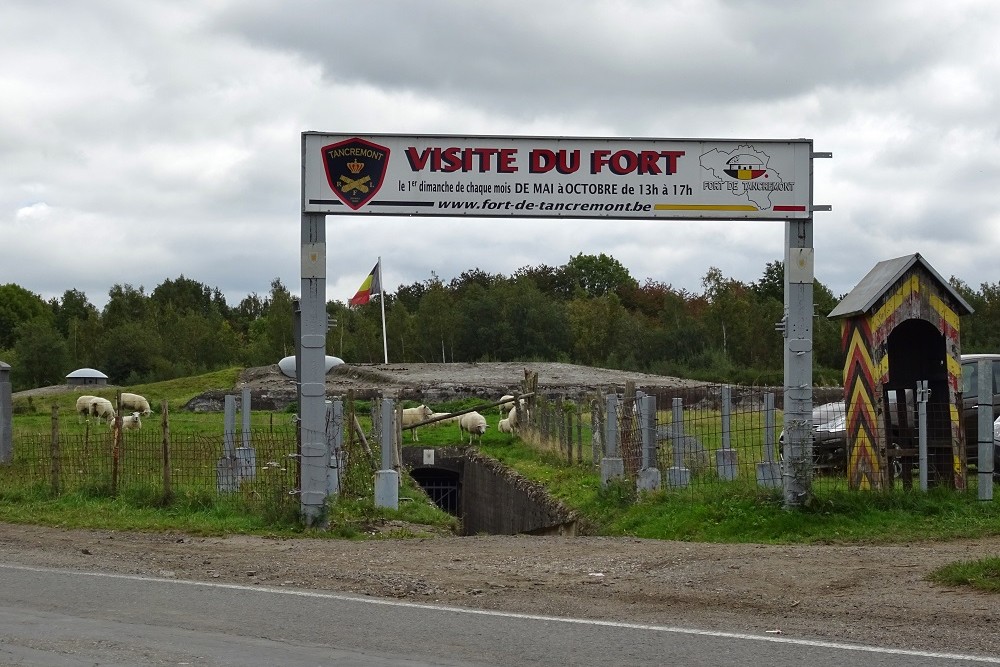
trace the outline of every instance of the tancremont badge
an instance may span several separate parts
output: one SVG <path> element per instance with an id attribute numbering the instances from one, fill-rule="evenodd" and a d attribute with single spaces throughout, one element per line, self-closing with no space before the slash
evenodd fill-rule
<path id="1" fill-rule="evenodd" d="M 353 210 L 357 210 L 370 201 L 382 186 L 389 159 L 389 148 L 358 138 L 353 138 L 322 147 L 323 162 L 329 184 L 341 201 Z"/>

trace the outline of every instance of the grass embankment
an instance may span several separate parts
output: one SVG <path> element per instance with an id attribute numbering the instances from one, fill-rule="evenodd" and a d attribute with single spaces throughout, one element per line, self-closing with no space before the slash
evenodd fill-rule
<path id="1" fill-rule="evenodd" d="M 588 530 L 595 534 L 692 541 L 762 543 L 891 543 L 1000 535 L 1000 506 L 978 501 L 974 490 L 962 494 L 940 489 L 924 494 L 917 492 L 853 492 L 818 488 L 811 504 L 794 511 L 785 510 L 781 492 L 744 484 L 700 484 L 698 488 L 637 494 L 629 485 L 616 483 L 604 488 L 593 465 L 569 465 L 554 452 L 541 450 L 495 429 L 500 416 L 496 410 L 484 410 L 491 426 L 480 448 L 541 485 L 580 515 Z M 407 477 L 401 490 L 399 511 L 375 508 L 373 498 L 339 498 L 331 506 L 329 532 L 304 531 L 293 516 L 251 516 L 221 501 L 202 498 L 178 499 L 168 507 L 158 507 L 153 500 L 91 496 L 80 493 L 51 498 L 44 490 L 14 491 L 0 490 L 0 521 L 115 530 L 175 530 L 198 534 L 312 535 L 347 538 L 417 535 L 414 524 L 448 529 L 456 520 L 435 507 Z M 134 387 L 129 390 L 166 400 L 177 408 L 206 389 L 230 388 L 235 384 L 239 368 L 206 375 Z M 987 590 L 1000 590 L 1000 558 L 957 563 L 934 574 L 934 580 L 953 585 L 970 585 Z M 35 401 L 35 412 L 15 415 L 15 429 L 45 429 L 48 424 L 48 406 L 55 404 L 71 415 L 76 395 L 70 394 Z M 420 446 L 456 445 L 459 438 L 458 425 L 445 424 L 420 428 Z M 184 413 L 182 422 L 190 429 L 219 429 L 222 415 Z M 467 400 L 432 406 L 436 411 L 457 411 L 484 401 Z M 385 532 L 372 527 L 399 524 Z M 412 444 L 412 435 L 405 434 L 403 444 Z M 172 407 L 172 418 L 183 416 Z"/>

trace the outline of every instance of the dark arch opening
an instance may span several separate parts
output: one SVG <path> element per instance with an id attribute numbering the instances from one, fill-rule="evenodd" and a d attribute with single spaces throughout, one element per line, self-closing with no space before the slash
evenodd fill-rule
<path id="1" fill-rule="evenodd" d="M 927 406 L 928 478 L 930 484 L 949 484 L 952 480 L 952 437 L 947 365 L 947 353 L 945 337 L 933 324 L 921 319 L 908 319 L 896 326 L 889 335 L 886 348 L 889 362 L 889 378 L 884 386 L 885 420 L 887 447 L 915 451 L 918 445 L 916 382 L 926 380 L 930 391 Z M 917 461 L 912 457 L 906 457 L 904 465 L 913 465 Z"/>
<path id="2" fill-rule="evenodd" d="M 458 517 L 462 517 L 461 496 L 461 476 L 458 472 L 441 468 L 421 467 L 410 470 L 410 476 L 418 483 L 428 496 L 438 507 L 452 515 Z"/>

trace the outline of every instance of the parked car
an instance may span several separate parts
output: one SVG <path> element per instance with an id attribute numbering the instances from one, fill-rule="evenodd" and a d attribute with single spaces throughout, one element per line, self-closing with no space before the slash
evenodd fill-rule
<path id="1" fill-rule="evenodd" d="M 994 423 L 994 471 L 1000 478 L 1000 354 L 968 354 L 961 356 L 961 381 L 963 401 L 963 423 L 965 431 L 967 461 L 969 465 L 976 465 L 978 458 L 978 410 L 980 403 L 978 395 L 978 364 L 981 359 L 990 362 L 992 381 L 992 403 Z M 813 452 L 816 468 L 840 471 L 845 470 L 847 459 L 846 436 L 846 410 L 844 401 L 837 401 L 813 407 L 812 417 L 814 437 Z M 897 391 L 889 391 L 890 407 L 895 404 Z M 782 430 L 779 441 L 783 448 L 784 434 Z"/>
<path id="2" fill-rule="evenodd" d="M 846 444 L 846 416 L 845 401 L 841 400 L 815 406 L 812 411 L 813 439 L 813 457 L 814 465 L 818 470 L 839 471 L 846 470 L 847 455 Z M 779 446 L 783 451 L 784 439 L 784 430 L 779 435 Z"/>

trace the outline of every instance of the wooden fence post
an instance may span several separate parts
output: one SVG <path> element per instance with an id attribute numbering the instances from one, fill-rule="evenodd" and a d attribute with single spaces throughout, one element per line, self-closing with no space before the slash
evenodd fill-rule
<path id="1" fill-rule="evenodd" d="M 51 458 L 51 489 L 54 495 L 58 495 L 60 491 L 60 476 L 61 471 L 60 458 L 59 430 L 58 413 L 58 406 L 52 405 L 51 428 L 51 446 L 50 450 Z"/>
<path id="2" fill-rule="evenodd" d="M 165 505 L 170 503 L 173 499 L 172 486 L 172 473 L 170 455 L 170 445 L 168 410 L 168 402 L 164 399 L 161 404 L 161 423 L 163 435 L 162 440 L 163 485 L 163 502 Z"/>
<path id="3" fill-rule="evenodd" d="M 583 461 L 582 418 L 583 412 L 581 403 L 577 402 L 576 405 L 576 414 L 577 458 L 577 463 L 581 465 Z"/>

